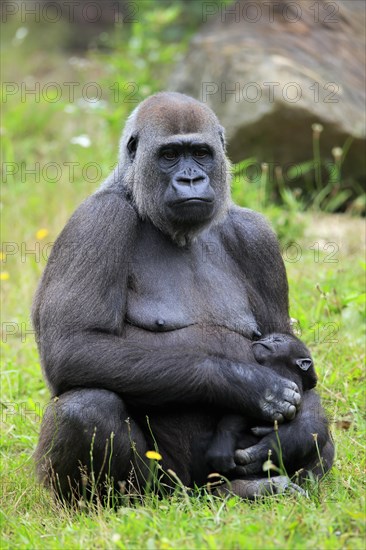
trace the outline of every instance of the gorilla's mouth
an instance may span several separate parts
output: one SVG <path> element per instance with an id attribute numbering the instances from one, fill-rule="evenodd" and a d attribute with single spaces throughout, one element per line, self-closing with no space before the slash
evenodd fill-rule
<path id="1" fill-rule="evenodd" d="M 187 198 L 183 198 L 175 201 L 168 206 L 176 206 L 183 205 L 187 203 L 200 205 L 204 203 L 207 204 L 212 204 L 215 200 L 210 198 L 194 197 L 191 197 Z"/>
<path id="2" fill-rule="evenodd" d="M 263 346 L 261 347 L 272 352 L 274 350 L 274 346 L 269 344 L 268 342 L 265 343 L 261 341 L 254 341 L 256 342 L 252 342 L 252 346 Z"/>
<path id="3" fill-rule="evenodd" d="M 175 200 L 167 204 L 167 216 L 171 221 L 185 224 L 200 224 L 209 220 L 212 218 L 215 212 L 215 199 L 207 197 L 183 197 Z"/>

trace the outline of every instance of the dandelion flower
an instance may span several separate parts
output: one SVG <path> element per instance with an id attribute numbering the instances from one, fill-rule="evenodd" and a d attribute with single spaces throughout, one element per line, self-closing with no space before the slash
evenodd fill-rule
<path id="1" fill-rule="evenodd" d="M 146 457 L 150 459 L 157 460 L 162 460 L 162 456 L 158 452 L 154 451 L 147 451 L 145 454 Z"/>
<path id="2" fill-rule="evenodd" d="M 0 261 L 4 261 L 6 258 L 5 254 L 2 252 L 0 252 Z"/>
<path id="3" fill-rule="evenodd" d="M 36 237 L 38 240 L 42 240 L 43 239 L 48 235 L 49 231 L 45 228 L 40 228 L 36 233 Z"/>
<path id="4" fill-rule="evenodd" d="M 4 271 L 0 273 L 0 280 L 3 281 L 8 280 L 10 277 L 9 273 Z"/>

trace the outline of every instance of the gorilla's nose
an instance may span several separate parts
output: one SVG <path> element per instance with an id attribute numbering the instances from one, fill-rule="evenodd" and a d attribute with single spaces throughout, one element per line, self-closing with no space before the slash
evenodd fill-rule
<path id="1" fill-rule="evenodd" d="M 176 182 L 182 185 L 195 185 L 205 180 L 205 177 L 202 175 L 193 175 L 191 176 L 185 175 L 183 176 L 179 176 L 176 178 Z"/>

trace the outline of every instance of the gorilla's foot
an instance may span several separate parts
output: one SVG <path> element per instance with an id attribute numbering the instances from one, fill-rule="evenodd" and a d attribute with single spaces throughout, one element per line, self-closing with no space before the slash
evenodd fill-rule
<path id="1" fill-rule="evenodd" d="M 292 494 L 298 494 L 302 496 L 306 496 L 306 492 L 299 486 L 294 483 L 286 476 L 276 476 L 269 479 L 268 478 L 250 479 L 236 479 L 217 488 L 215 492 L 221 496 L 234 495 L 247 499 L 253 500 L 259 497 L 269 496 L 287 493 Z"/>

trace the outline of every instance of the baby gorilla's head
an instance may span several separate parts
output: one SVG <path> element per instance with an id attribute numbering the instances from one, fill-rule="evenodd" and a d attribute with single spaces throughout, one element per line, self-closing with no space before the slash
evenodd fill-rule
<path id="1" fill-rule="evenodd" d="M 304 389 L 310 389 L 316 386 L 317 378 L 313 361 L 306 346 L 296 337 L 292 335 L 279 333 L 273 333 L 252 343 L 252 348 L 254 356 L 257 362 L 265 366 L 274 368 L 283 366 L 300 370 L 301 377 L 303 381 Z"/>

